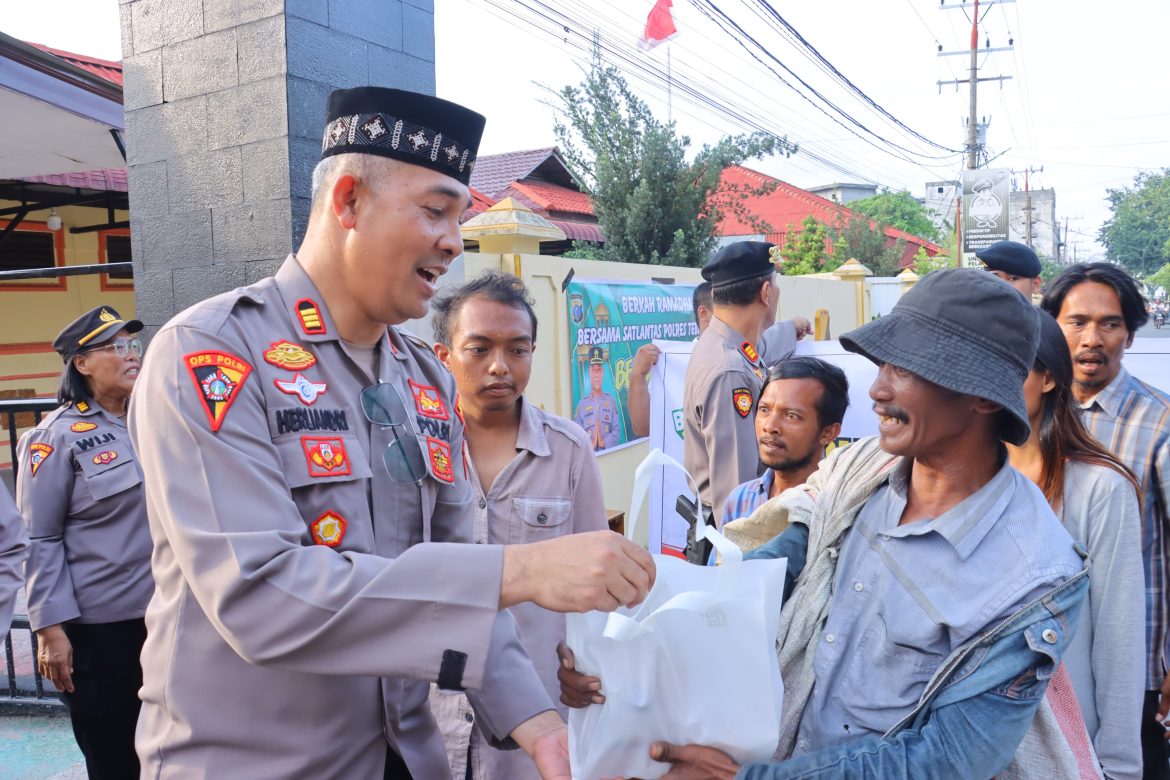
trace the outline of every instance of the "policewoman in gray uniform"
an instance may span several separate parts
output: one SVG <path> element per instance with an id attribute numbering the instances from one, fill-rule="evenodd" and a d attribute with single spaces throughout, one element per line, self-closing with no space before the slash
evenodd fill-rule
<path id="1" fill-rule="evenodd" d="M 306 238 L 274 276 L 203 302 L 172 319 L 155 337 L 130 413 L 132 435 L 143 462 L 157 589 L 147 612 L 142 716 L 136 741 L 145 776 L 175 778 L 431 779 L 450 775 L 443 742 L 427 704 L 429 681 L 447 690 L 466 690 L 493 745 L 521 747 L 554 774 L 564 771 L 565 727 L 517 638 L 514 619 L 502 609 L 530 599 L 564 612 L 640 601 L 653 574 L 650 557 L 611 532 L 513 547 L 472 543 L 469 482 L 463 452 L 464 429 L 451 376 L 426 345 L 392 327 L 425 313 L 437 278 L 462 250 L 458 221 L 470 201 L 466 187 L 485 119 L 476 113 L 430 96 L 370 86 L 332 92 Z M 611 574 L 582 582 L 589 571 Z"/>
<path id="2" fill-rule="evenodd" d="M 150 567 L 151 543 L 142 486 L 142 473 L 127 433 L 125 414 L 139 371 L 142 343 L 135 335 L 144 326 L 137 320 L 126 321 L 112 308 L 104 305 L 88 312 L 64 328 L 52 344 L 65 362 L 58 398 L 62 405 L 21 438 L 18 448 L 17 502 L 29 529 L 30 547 L 26 570 L 29 620 L 39 642 L 38 666 L 63 696 L 90 778 L 135 778 L 140 770 L 133 743 L 142 677 L 139 656 L 145 637 L 144 614 L 153 589 Z"/>

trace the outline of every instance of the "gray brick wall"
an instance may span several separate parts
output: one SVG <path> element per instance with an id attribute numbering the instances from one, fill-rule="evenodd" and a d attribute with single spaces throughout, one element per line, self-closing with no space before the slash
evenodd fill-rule
<path id="1" fill-rule="evenodd" d="M 138 316 L 153 330 L 187 306 L 218 293 L 269 276 L 301 240 L 309 210 L 311 172 L 318 159 L 325 102 L 331 88 L 371 84 L 435 93 L 433 6 L 432 0 L 120 0 L 125 86 L 126 132 Z"/>

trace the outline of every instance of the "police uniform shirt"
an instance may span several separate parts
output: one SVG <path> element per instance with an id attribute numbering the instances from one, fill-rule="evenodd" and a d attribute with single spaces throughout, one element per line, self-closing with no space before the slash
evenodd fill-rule
<path id="1" fill-rule="evenodd" d="M 366 778 L 381 776 L 388 738 L 416 778 L 440 778 L 449 772 L 441 738 L 427 706 L 428 680 L 446 688 L 467 687 L 485 733 L 501 741 L 521 722 L 553 706 L 516 637 L 513 619 L 499 609 L 503 548 L 470 544 L 469 489 L 462 454 L 463 427 L 454 400 L 453 380 L 425 345 L 389 328 L 377 347 L 377 377 L 350 355 L 310 279 L 291 255 L 274 278 L 205 301 L 173 319 L 155 338 L 132 401 L 131 426 L 144 466 L 158 591 L 148 611 L 138 746 L 145 776 L 198 767 L 198 777 L 251 778 L 259 771 L 271 777 Z M 392 481 L 382 463 L 393 432 L 367 422 L 360 408 L 360 392 L 378 380 L 395 385 L 405 402 L 427 465 L 421 487 Z"/>
<path id="2" fill-rule="evenodd" d="M 470 476 L 474 494 L 472 509 L 474 518 L 473 533 L 476 543 L 503 544 L 526 544 L 578 533 L 608 529 L 600 474 L 589 435 L 574 422 L 540 409 L 522 397 L 515 456 L 498 474 L 489 489 L 485 491 L 472 464 Z M 465 697 L 432 689 L 431 704 L 444 736 L 454 777 L 464 779 L 472 741 L 472 776 L 476 780 L 540 780 L 534 764 L 522 751 L 489 750 Z M 529 602 L 511 607 L 521 639 L 545 687 L 564 717 L 567 709 L 559 703 L 556 645 L 565 638 L 565 617 Z"/>
<path id="3" fill-rule="evenodd" d="M 722 508 L 728 494 L 737 486 L 758 476 L 761 471 L 755 434 L 753 413 L 765 376 L 764 367 L 754 347 L 728 325 L 715 316 L 707 329 L 694 346 L 684 379 L 684 465 L 696 481 L 702 503 L 711 507 L 715 522 L 721 525 Z"/>
<path id="4" fill-rule="evenodd" d="M 150 562 L 152 548 L 142 487 L 142 472 L 124 421 L 88 399 L 54 410 L 21 438 L 18 447 L 17 503 L 29 529 L 30 545 L 26 571 L 29 620 L 33 631 L 74 620 L 80 623 L 107 623 L 142 618 L 153 591 Z"/>
<path id="5" fill-rule="evenodd" d="M 9 629 L 18 591 L 23 582 L 21 571 L 28 551 L 27 533 L 24 521 L 6 488 L 0 485 L 0 635 L 6 634 Z"/>
<path id="6" fill-rule="evenodd" d="M 602 449 L 611 448 L 619 443 L 621 428 L 619 411 L 613 395 L 603 392 L 598 396 L 591 394 L 584 397 L 579 401 L 573 420 L 584 429 L 592 442 L 595 427 L 600 426 L 603 445 Z"/>
<path id="7" fill-rule="evenodd" d="M 778 321 L 762 332 L 758 346 L 759 357 L 763 365 L 770 367 L 793 356 L 797 344 L 796 327 L 792 320 Z"/>

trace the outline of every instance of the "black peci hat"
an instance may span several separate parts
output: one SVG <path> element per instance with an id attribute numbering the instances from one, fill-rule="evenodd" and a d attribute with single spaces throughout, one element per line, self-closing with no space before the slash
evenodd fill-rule
<path id="1" fill-rule="evenodd" d="M 103 344 L 113 339 L 120 330 L 124 329 L 131 333 L 140 332 L 144 326 L 142 322 L 136 319 L 124 320 L 116 310 L 108 306 L 101 306 L 88 311 L 67 325 L 53 341 L 53 346 L 66 363 L 75 355 L 89 348 Z"/>
<path id="2" fill-rule="evenodd" d="M 774 244 L 761 241 L 743 241 L 730 244 L 720 249 L 701 271 L 703 278 L 711 283 L 714 288 L 753 278 L 769 275 L 775 271 L 770 252 Z"/>
<path id="3" fill-rule="evenodd" d="M 468 184 L 486 121 L 484 116 L 454 103 L 428 95 L 388 88 L 368 86 L 334 90 L 328 98 L 326 123 L 322 145 L 322 158 L 343 153 L 357 153 L 378 155 L 433 169 Z"/>
<path id="4" fill-rule="evenodd" d="M 981 260 L 988 270 L 998 271 L 1014 276 L 1032 279 L 1041 275 L 1042 270 L 1040 261 L 1036 253 L 1031 247 L 1015 241 L 1003 240 L 976 251 L 975 255 L 977 259 Z"/>

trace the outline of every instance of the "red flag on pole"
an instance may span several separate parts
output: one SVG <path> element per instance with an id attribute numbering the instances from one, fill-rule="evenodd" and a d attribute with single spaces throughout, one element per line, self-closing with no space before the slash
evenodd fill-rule
<path id="1" fill-rule="evenodd" d="M 671 39 L 678 33 L 674 23 L 671 12 L 672 0 L 656 0 L 655 4 L 648 16 L 641 44 L 642 48 L 651 49 L 659 44 Z"/>

